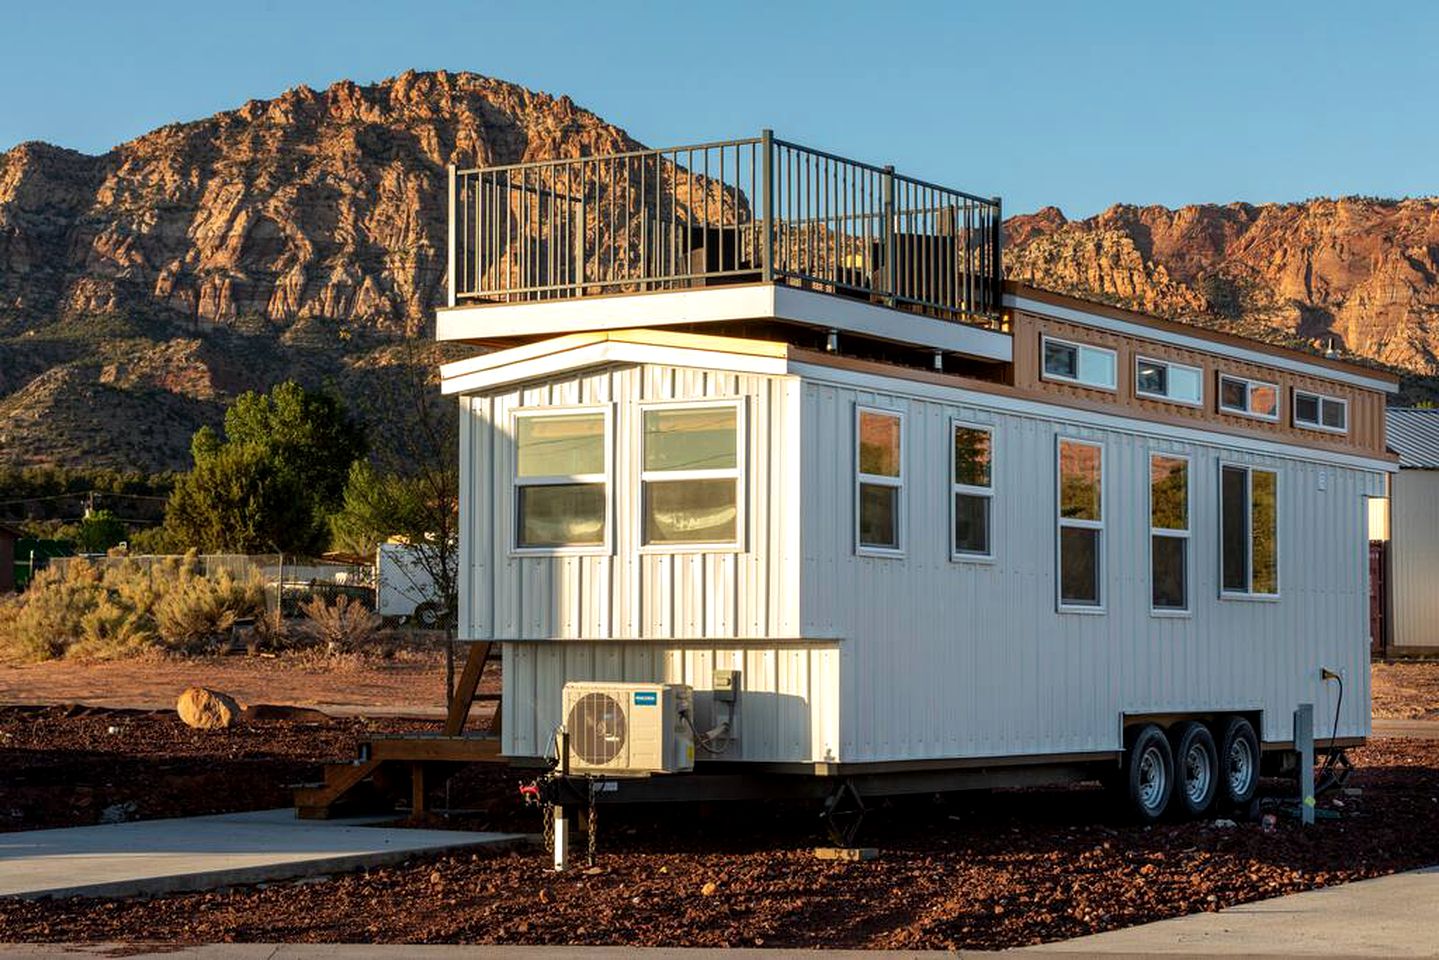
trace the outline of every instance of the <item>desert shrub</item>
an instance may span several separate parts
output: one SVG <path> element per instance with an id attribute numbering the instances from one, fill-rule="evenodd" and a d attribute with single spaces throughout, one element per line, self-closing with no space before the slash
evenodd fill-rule
<path id="1" fill-rule="evenodd" d="M 383 636 L 383 619 L 359 602 L 340 594 L 331 604 L 320 596 L 315 596 L 301 607 L 304 617 L 301 630 L 329 653 L 334 654 L 354 652 L 373 644 Z"/>
<path id="2" fill-rule="evenodd" d="M 4 616 L 0 620 L 0 655 L 6 659 L 26 662 L 54 659 L 64 655 L 69 646 L 83 636 L 85 618 L 97 609 L 107 594 L 97 570 L 88 563 L 77 561 L 69 564 L 64 574 L 52 569 L 43 570 L 38 573 L 24 594 L 9 602 Z"/>
<path id="3" fill-rule="evenodd" d="M 216 640 L 227 635 L 236 620 L 247 617 L 262 617 L 265 611 L 264 585 L 257 574 L 241 581 L 225 570 L 212 577 L 200 575 L 192 553 L 180 562 L 173 578 L 153 605 L 155 626 L 162 646 L 178 652 L 197 652 L 213 645 Z"/>

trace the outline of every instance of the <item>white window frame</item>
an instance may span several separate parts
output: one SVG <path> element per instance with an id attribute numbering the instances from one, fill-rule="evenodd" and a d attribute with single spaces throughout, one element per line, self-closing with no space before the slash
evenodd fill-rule
<path id="1" fill-rule="evenodd" d="M 854 478 L 852 496 L 853 524 L 853 541 L 856 555 L 884 558 L 904 558 L 907 544 L 907 500 L 905 493 L 908 446 L 906 416 L 901 410 L 856 403 L 853 418 L 853 474 Z M 860 473 L 860 418 L 863 413 L 871 413 L 899 419 L 899 477 L 892 477 Z M 896 534 L 897 546 L 892 548 L 861 544 L 860 535 L 860 484 L 883 485 L 897 488 Z"/>
<path id="2" fill-rule="evenodd" d="M 1194 592 L 1192 532 L 1194 523 L 1194 486 L 1193 459 L 1189 454 L 1153 449 L 1149 451 L 1147 482 L 1147 522 L 1150 535 L 1145 544 L 1148 557 L 1150 614 L 1154 617 L 1192 617 Z M 1186 463 L 1186 527 L 1183 531 L 1153 527 L 1153 462 L 1156 458 L 1182 460 Z M 1154 567 L 1153 544 L 1155 535 L 1183 540 L 1185 545 L 1184 570 L 1185 592 L 1185 604 L 1184 608 L 1158 607 L 1154 605 Z"/>
<path id="3" fill-rule="evenodd" d="M 511 412 L 509 425 L 511 442 L 510 487 L 507 523 L 510 528 L 508 537 L 509 555 L 519 557 L 552 556 L 592 556 L 612 554 L 614 541 L 614 487 L 613 478 L 614 416 L 612 404 L 519 407 Z M 548 546 L 522 546 L 519 542 L 519 491 L 522 486 L 530 486 L 599 483 L 604 486 L 605 522 L 604 543 Z M 600 414 L 603 418 L 604 473 L 597 474 L 563 475 L 521 478 L 518 471 L 518 421 L 523 418 L 539 418 L 577 414 Z"/>
<path id="4" fill-rule="evenodd" d="M 1347 436 L 1349 421 L 1349 404 L 1347 399 L 1296 387 L 1291 390 L 1291 418 L 1294 425 L 1299 428 Z M 1341 429 L 1323 424 L 1323 407 L 1325 403 L 1339 404 L 1344 412 L 1344 425 Z M 1313 423 L 1299 419 L 1298 412 L 1299 408 L 1298 399 L 1301 395 L 1314 399 L 1317 403 L 1318 422 Z"/>
<path id="5" fill-rule="evenodd" d="M 951 562 L 966 562 L 991 563 L 995 560 L 995 523 L 994 501 L 996 470 L 995 432 L 993 426 L 951 417 L 947 453 L 950 477 L 949 532 Z M 989 438 L 989 487 L 958 483 L 954 459 L 954 434 L 958 428 L 986 433 Z M 960 494 L 987 498 L 987 509 L 988 551 L 984 553 L 960 551 L 956 542 L 956 530 L 957 512 L 955 508 L 956 498 Z"/>
<path id="6" fill-rule="evenodd" d="M 1220 460 L 1216 476 L 1216 490 L 1218 534 L 1218 583 L 1220 600 L 1275 602 L 1281 600 L 1283 575 L 1281 504 L 1283 496 L 1283 478 L 1280 470 L 1274 467 L 1260 466 L 1233 461 Z M 1246 479 L 1245 556 L 1249 588 L 1243 591 L 1228 589 L 1224 583 L 1224 522 L 1223 471 L 1227 468 L 1244 470 Z M 1254 579 L 1253 556 L 1253 474 L 1256 469 L 1275 476 L 1275 593 L 1256 593 L 1252 589 Z"/>
<path id="7" fill-rule="evenodd" d="M 1105 502 L 1109 485 L 1106 473 L 1106 451 L 1104 442 L 1060 434 L 1056 436 L 1054 451 L 1055 514 L 1056 520 L 1054 539 L 1055 558 L 1055 590 L 1056 610 L 1060 613 L 1105 614 L 1108 595 L 1106 587 L 1107 566 L 1105 555 L 1107 547 L 1106 520 L 1108 513 Z M 1063 494 L 1062 447 L 1066 442 L 1097 448 L 1100 452 L 1100 489 L 1099 506 L 1100 520 L 1096 521 L 1067 518 L 1062 517 Z M 1098 603 L 1090 604 L 1066 602 L 1063 598 L 1062 571 L 1062 530 L 1067 527 L 1097 530 L 1099 534 L 1096 552 Z"/>
<path id="8" fill-rule="evenodd" d="M 648 402 L 640 404 L 637 430 L 640 478 L 635 523 L 635 540 L 642 554 L 719 553 L 737 553 L 745 551 L 747 542 L 747 516 L 746 453 L 748 445 L 747 418 L 747 405 L 744 398 L 728 398 Z M 649 544 L 645 541 L 646 495 L 647 483 L 734 478 L 736 486 L 736 504 L 735 539 L 728 541 Z M 672 471 L 644 469 L 645 412 L 650 410 L 717 409 L 726 407 L 735 409 L 736 437 L 736 460 L 733 468 Z"/>
<path id="9" fill-rule="evenodd" d="M 1178 405 L 1200 408 L 1204 407 L 1204 385 L 1203 368 L 1154 357 L 1136 354 L 1134 368 L 1135 396 L 1157 400 Z M 1199 384 L 1200 395 L 1197 400 L 1178 398 L 1166 393 L 1158 393 L 1141 389 L 1139 385 L 1139 368 L 1141 364 L 1161 365 L 1170 370 L 1179 369 L 1194 373 Z"/>
<path id="10" fill-rule="evenodd" d="M 1220 371 L 1216 383 L 1216 404 L 1219 412 L 1269 422 L 1279 422 L 1282 417 L 1283 393 L 1278 383 L 1227 373 Z M 1272 415 L 1263 414 L 1252 412 L 1252 395 L 1255 387 L 1269 387 L 1275 392 L 1275 409 Z M 1245 384 L 1246 409 L 1239 409 L 1226 405 L 1224 401 L 1223 386 L 1225 379 Z"/>
<path id="11" fill-rule="evenodd" d="M 1082 387 L 1114 393 L 1117 392 L 1118 368 L 1118 351 L 1113 348 L 1082 343 L 1047 335 L 1041 335 L 1039 363 L 1041 379 L 1077 385 Z M 1104 353 L 1110 356 L 1114 373 L 1114 382 L 1109 384 L 1098 383 L 1080 378 L 1050 373 L 1045 367 L 1045 357 L 1047 346 L 1052 343 L 1074 348 L 1078 353 L 1076 357 L 1076 372 L 1082 367 L 1082 355 L 1084 351 L 1090 351 Z"/>

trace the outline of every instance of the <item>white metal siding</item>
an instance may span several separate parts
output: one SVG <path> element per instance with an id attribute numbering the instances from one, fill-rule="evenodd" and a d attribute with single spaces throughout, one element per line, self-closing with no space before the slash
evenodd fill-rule
<path id="1" fill-rule="evenodd" d="M 737 758 L 794 761 L 823 759 L 837 750 L 838 653 L 830 646 L 765 645 L 764 637 L 798 641 L 799 474 L 796 451 L 799 386 L 798 379 L 646 364 L 591 368 L 467 399 L 463 453 L 464 600 L 461 605 L 461 636 L 519 642 L 504 643 L 504 752 L 516 755 L 543 754 L 560 719 L 561 689 L 567 680 L 674 681 L 695 686 L 697 723 L 711 723 L 710 676 L 717 667 L 743 671 Z M 745 541 L 741 551 L 647 553 L 640 550 L 639 484 L 642 426 L 639 403 L 651 401 L 741 398 L 745 404 Z M 512 413 L 518 408 L 612 404 L 612 554 L 580 556 L 513 556 Z"/>
<path id="2" fill-rule="evenodd" d="M 1401 469 L 1391 480 L 1389 578 L 1391 582 L 1391 641 L 1397 647 L 1439 649 L 1439 470 L 1421 469 Z"/>
<path id="3" fill-rule="evenodd" d="M 803 631 L 844 637 L 840 756 L 851 761 L 1018 755 L 1112 750 L 1119 746 L 1121 713 L 1263 708 L 1263 739 L 1289 740 L 1295 704 L 1314 702 L 1317 734 L 1331 732 L 1336 690 L 1319 679 L 1324 665 L 1342 672 L 1348 684 L 1339 735 L 1368 734 L 1366 496 L 1382 492 L 1382 474 L 1102 429 L 1085 428 L 1005 412 L 975 393 L 972 401 L 948 403 L 904 395 L 900 382 L 890 392 L 806 381 L 804 397 Z M 1057 434 L 1104 443 L 1104 613 L 1055 612 L 1055 438 Z M 1220 460 L 1275 469 L 1279 474 L 1280 600 L 1218 599 L 1218 472 Z M 902 560 L 857 556 L 854 549 L 853 409 L 856 404 L 901 410 L 906 414 L 906 555 Z M 1191 457 L 1190 618 L 1151 616 L 1148 562 L 1148 457 L 1151 452 L 1179 452 Z M 952 417 L 994 427 L 994 562 L 949 560 L 949 431 Z"/>

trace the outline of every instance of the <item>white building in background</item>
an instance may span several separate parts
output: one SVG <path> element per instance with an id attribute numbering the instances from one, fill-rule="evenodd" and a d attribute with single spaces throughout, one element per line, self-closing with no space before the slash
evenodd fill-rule
<path id="1" fill-rule="evenodd" d="M 1390 479 L 1387 556 L 1383 576 L 1387 586 L 1387 607 L 1383 613 L 1387 626 L 1380 645 L 1382 654 L 1393 656 L 1439 656 L 1439 409 L 1391 408 L 1387 412 L 1387 440 L 1389 449 L 1398 455 L 1398 470 Z"/>
<path id="2" fill-rule="evenodd" d="M 460 172 L 451 179 L 451 305 L 439 312 L 438 337 L 499 348 L 442 368 L 443 389 L 461 403 L 461 639 L 499 643 L 503 652 L 503 752 L 519 761 L 551 753 L 568 682 L 681 683 L 694 691 L 690 726 L 702 749 L 689 779 L 741 772 L 851 781 L 861 791 L 937 788 L 980 770 L 999 779 L 1120 773 L 1142 817 L 1252 795 L 1262 753 L 1291 750 L 1296 706 L 1329 719 L 1346 683 L 1335 743 L 1354 744 L 1368 735 L 1368 500 L 1386 494 L 1385 401 L 1397 382 L 1383 372 L 1000 281 L 999 204 L 775 140 L 752 141 Z"/>

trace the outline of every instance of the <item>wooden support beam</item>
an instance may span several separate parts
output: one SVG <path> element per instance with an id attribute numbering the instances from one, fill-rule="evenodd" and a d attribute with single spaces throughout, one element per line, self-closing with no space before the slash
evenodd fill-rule
<path id="1" fill-rule="evenodd" d="M 479 683 L 490 654 L 492 644 L 488 642 L 476 642 L 470 644 L 468 654 L 464 668 L 450 705 L 445 726 L 445 733 L 449 736 L 457 736 L 462 733 L 474 702 Z"/>
<path id="2" fill-rule="evenodd" d="M 423 762 L 416 761 L 411 764 L 411 819 L 420 819 L 426 811 L 425 794 L 425 766 Z"/>

